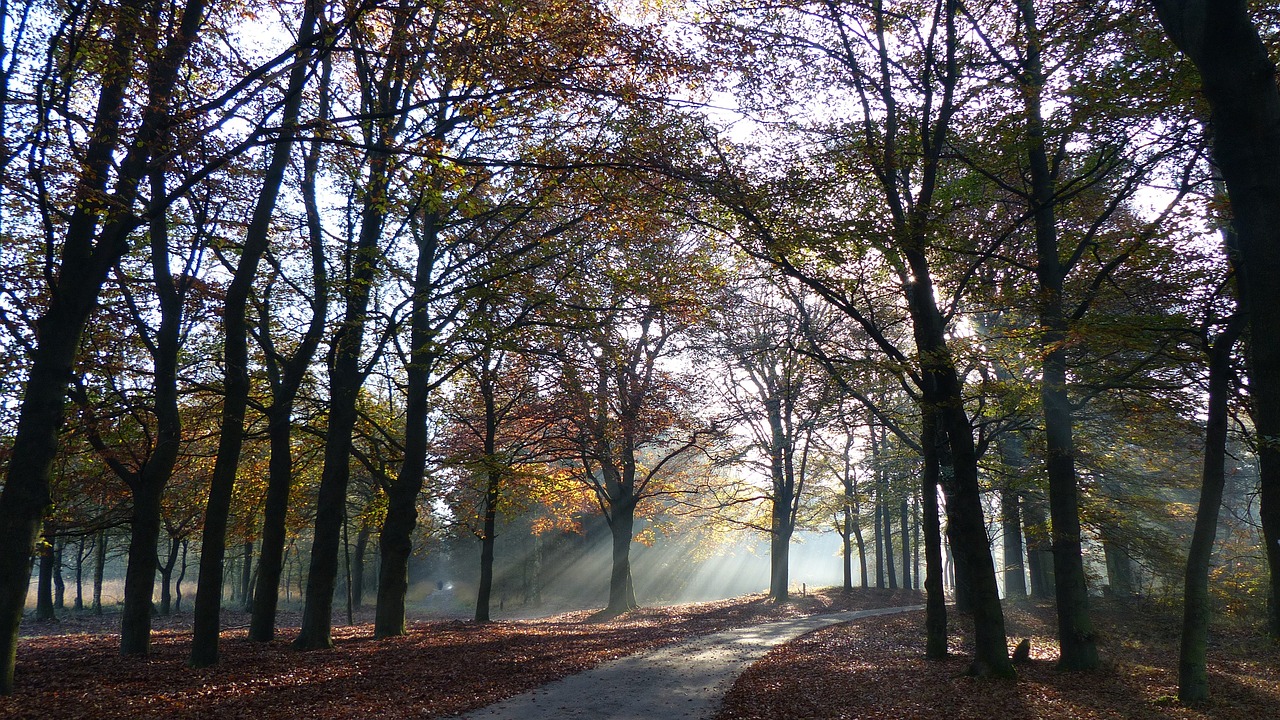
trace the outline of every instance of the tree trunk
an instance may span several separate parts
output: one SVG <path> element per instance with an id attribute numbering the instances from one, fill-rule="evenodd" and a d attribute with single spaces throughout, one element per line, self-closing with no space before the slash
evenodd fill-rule
<path id="1" fill-rule="evenodd" d="M 270 450 L 268 465 L 268 484 L 265 498 L 262 537 L 259 554 L 259 576 L 255 591 L 248 638 L 260 642 L 269 642 L 274 638 L 276 614 L 278 609 L 280 582 L 287 531 L 286 525 L 290 491 L 293 477 L 291 417 L 293 405 L 277 395 L 267 413 Z"/>
<path id="2" fill-rule="evenodd" d="M 909 503 L 905 494 L 901 501 L 900 511 L 901 553 L 902 581 L 901 588 L 910 589 L 912 585 L 911 578 L 911 570 L 910 513 Z"/>
<path id="3" fill-rule="evenodd" d="M 1241 306 L 1248 318 L 1251 341 L 1246 348 L 1255 430 L 1259 438 L 1260 508 L 1265 550 L 1270 570 L 1271 598 L 1280 598 L 1280 441 L 1280 374 L 1280 314 L 1280 202 L 1280 94 L 1275 83 L 1275 67 L 1250 17 L 1248 4 L 1243 0 L 1209 3 L 1204 0 L 1153 0 L 1160 20 L 1173 43 L 1192 60 L 1200 72 L 1202 88 L 1209 105 L 1213 158 L 1227 187 L 1239 250 L 1236 274 Z M 1280 608 L 1272 604 L 1268 629 L 1272 639 L 1280 639 Z"/>
<path id="4" fill-rule="evenodd" d="M 932 659 L 942 659 L 948 656 L 947 621 L 946 599 L 943 584 L 943 572 L 940 516 L 938 502 L 938 486 L 941 469 L 940 461 L 941 449 L 945 442 L 940 435 L 935 411 L 922 407 L 922 426 L 921 445 L 923 457 L 923 467 L 921 487 L 922 509 L 922 523 L 924 527 L 926 614 L 926 657 Z"/>
<path id="5" fill-rule="evenodd" d="M 316 180 L 319 170 L 321 143 L 314 142 L 303 158 L 303 178 L 302 193 L 310 244 L 314 295 L 311 299 L 312 316 L 308 328 L 291 356 L 280 361 L 277 381 L 272 383 L 272 405 L 266 410 L 270 451 L 268 463 L 268 483 L 264 507 L 262 539 L 259 552 L 258 579 L 255 589 L 248 639 L 263 642 L 273 640 L 287 536 L 286 522 L 293 477 L 292 436 L 292 416 L 297 394 L 310 368 L 324 332 L 328 305 L 328 280 L 324 246 L 326 241 L 316 195 Z M 323 121 L 329 117 L 331 64 L 327 59 L 322 61 L 317 117 L 317 121 Z M 270 340 L 270 327 L 265 327 L 259 338 Z M 274 362 L 274 352 L 264 352 L 268 363 Z"/>
<path id="6" fill-rule="evenodd" d="M 252 608 L 253 573 L 253 544 L 252 540 L 246 540 L 243 545 L 242 562 L 240 584 L 240 597 L 246 612 L 251 612 Z"/>
<path id="7" fill-rule="evenodd" d="M 148 654 L 149 649 L 158 546 L 161 523 L 160 487 L 139 481 L 133 494 L 134 502 L 121 622 L 120 654 L 124 656 L 142 656 Z"/>
<path id="8" fill-rule="evenodd" d="M 161 579 L 161 591 L 160 614 L 167 616 L 173 611 L 172 602 L 171 584 L 173 577 L 173 572 L 176 567 L 179 555 L 180 543 L 179 539 L 171 535 L 169 539 L 169 548 L 165 563 L 160 567 Z"/>
<path id="9" fill-rule="evenodd" d="M 182 593 L 181 586 L 185 576 L 188 566 L 187 558 L 188 548 L 188 540 L 184 538 L 181 542 L 181 561 L 179 573 L 174 583 L 175 601 L 174 608 L 174 612 L 177 613 L 181 610 Z"/>
<path id="10" fill-rule="evenodd" d="M 1001 521 L 1003 544 L 1005 597 L 1012 602 L 1025 600 L 1027 593 L 1023 555 L 1023 549 L 1019 500 L 1017 491 L 1008 488 L 1000 489 L 1001 511 Z"/>
<path id="11" fill-rule="evenodd" d="M 59 539 L 54 547 L 53 568 L 54 602 L 54 607 L 58 610 L 65 610 L 65 581 L 63 575 L 63 567 L 65 544 L 65 539 Z"/>
<path id="12" fill-rule="evenodd" d="M 1003 615 L 982 505 L 972 424 L 964 408 L 963 388 L 946 340 L 946 325 L 936 305 L 930 268 L 926 257 L 918 248 L 924 248 L 924 238 L 914 238 L 903 250 L 915 281 L 906 287 L 914 335 L 921 359 L 923 401 L 938 409 L 939 430 L 945 434 L 954 473 L 948 495 L 948 534 L 956 541 L 952 547 L 957 563 L 957 578 L 967 577 L 971 584 L 975 630 L 975 672 L 1000 676 L 1011 676 L 1015 673 L 1009 661 Z M 944 489 L 948 479 L 943 476 Z"/>
<path id="13" fill-rule="evenodd" d="M 488 622 L 490 618 L 490 607 L 493 576 L 494 550 L 496 527 L 496 509 L 501 472 L 491 468 L 487 473 L 487 484 L 485 496 L 484 521 L 481 539 L 480 575 L 475 612 L 475 622 Z"/>
<path id="14" fill-rule="evenodd" d="M 1042 498 L 1035 494 L 1023 495 L 1023 507 L 1025 518 L 1028 573 L 1031 581 L 1031 597 L 1038 599 L 1048 599 L 1055 595 L 1055 587 L 1049 531 Z"/>
<path id="15" fill-rule="evenodd" d="M 1001 514 L 1001 528 L 1004 552 L 1004 574 L 1005 594 L 1007 599 L 1018 601 L 1026 598 L 1027 588 L 1023 558 L 1022 528 L 1020 502 L 1021 494 L 1017 486 L 1025 460 L 1021 435 L 1009 434 L 999 440 L 999 451 L 1006 474 L 1000 490 Z"/>
<path id="16" fill-rule="evenodd" d="M 1114 596 L 1121 599 L 1132 598 L 1136 593 L 1131 558 L 1126 548 L 1114 538 L 1114 530 L 1108 531 L 1104 529 L 1102 542 L 1104 551 L 1104 558 L 1107 570 L 1109 592 Z"/>
<path id="17" fill-rule="evenodd" d="M 75 598 L 73 607 L 76 611 L 80 611 L 84 609 L 83 596 L 83 567 L 86 551 L 86 536 L 82 535 L 78 541 L 75 568 Z"/>
<path id="18" fill-rule="evenodd" d="M 630 548 L 634 535 L 634 517 L 635 501 L 632 497 L 613 502 L 610 506 L 609 524 L 612 540 L 612 564 L 609 589 L 609 602 L 603 614 L 613 617 L 637 608 L 631 574 L 630 557 Z"/>
<path id="19" fill-rule="evenodd" d="M 39 572 L 37 586 L 37 599 L 36 620 L 41 621 L 56 621 L 53 599 L 52 582 L 53 575 L 54 555 L 51 538 L 46 536 L 40 550 L 39 557 Z"/>
<path id="20" fill-rule="evenodd" d="M 1225 465 L 1231 389 L 1230 364 L 1232 349 L 1244 326 L 1243 317 L 1237 314 L 1210 348 L 1209 378 L 1205 449 L 1200 500 L 1186 566 L 1184 585 L 1184 608 L 1179 663 L 1179 699 L 1185 702 L 1208 700 L 1209 690 L 1206 662 L 1209 625 L 1212 605 L 1208 587 L 1210 563 L 1225 486 Z"/>
<path id="21" fill-rule="evenodd" d="M 66 225 L 55 283 L 47 308 L 37 321 L 37 330 L 0 503 L 0 694 L 11 694 L 18 635 L 31 571 L 32 553 L 44 514 L 51 503 L 49 481 L 74 361 L 84 327 L 96 304 L 108 274 L 128 249 L 128 236 L 136 226 L 134 214 L 138 186 L 170 111 L 170 100 L 180 67 L 204 17 L 204 0 L 188 0 L 182 11 L 180 30 L 149 65 L 146 110 L 122 157 L 120 131 L 123 101 L 136 69 L 134 53 L 139 31 L 154 32 L 144 19 L 151 17 L 147 3 L 125 2 L 118 11 L 103 72 L 97 106 L 72 204 L 74 210 Z M 115 188 L 108 193 L 107 182 L 114 176 Z"/>
<path id="22" fill-rule="evenodd" d="M 416 523 L 416 504 L 417 488 L 404 484 L 397 484 L 389 487 L 387 510 L 380 536 L 380 555 L 381 565 L 379 573 L 377 603 L 375 614 L 375 637 L 399 636 L 405 634 L 405 597 L 408 586 L 408 564 L 412 549 L 411 535 Z"/>
<path id="23" fill-rule="evenodd" d="M 874 502 L 873 525 L 873 532 L 876 560 L 876 588 L 885 589 L 884 544 L 884 539 L 882 535 L 882 525 L 881 521 L 882 511 L 882 505 L 878 488 Z"/>
<path id="24" fill-rule="evenodd" d="M 102 596 L 107 550 L 107 534 L 105 530 L 100 530 L 96 537 L 94 551 L 95 558 L 92 582 L 92 610 L 94 614 L 99 616 L 103 614 Z"/>
<path id="25" fill-rule="evenodd" d="M 308 0 L 304 5 L 295 51 L 298 57 L 290 73 L 285 93 L 280 132 L 272 146 L 270 157 L 247 230 L 239 261 L 226 294 L 223 318 L 224 338 L 224 398 L 218 447 L 208 495 L 200 557 L 200 568 L 195 601 L 193 637 L 189 664 L 196 668 L 214 665 L 219 659 L 218 642 L 228 519 L 244 432 L 245 415 L 250 387 L 248 360 L 246 308 L 259 262 L 267 247 L 274 211 L 290 156 L 309 64 L 305 60 L 315 39 L 314 29 L 323 0 Z M 347 444 L 351 428 L 347 426 L 345 435 Z M 322 476 L 321 496 L 326 495 Z M 326 469 L 330 458 L 326 452 Z"/>
<path id="26" fill-rule="evenodd" d="M 865 588 L 869 586 L 868 566 L 866 554 L 865 540 L 863 534 L 860 523 L 855 520 L 853 524 L 853 532 L 855 543 L 857 547 L 859 559 L 860 583 L 860 587 Z"/>

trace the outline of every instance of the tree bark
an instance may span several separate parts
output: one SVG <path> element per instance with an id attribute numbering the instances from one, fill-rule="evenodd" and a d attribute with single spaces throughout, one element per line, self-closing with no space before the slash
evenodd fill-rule
<path id="1" fill-rule="evenodd" d="M 940 435 L 936 413 L 925 406 L 922 411 L 921 447 L 923 452 L 923 467 L 921 487 L 922 509 L 922 523 L 924 527 L 926 614 L 926 657 L 932 659 L 942 659 L 948 656 L 947 621 L 946 599 L 943 584 L 943 575 L 941 530 L 938 500 L 938 487 L 941 470 L 940 460 L 941 446 L 946 442 Z"/>
<path id="2" fill-rule="evenodd" d="M 92 583 L 92 610 L 94 614 L 99 616 L 103 613 L 102 600 L 102 595 L 107 549 L 107 534 L 105 530 L 100 530 L 96 537 L 94 551 L 95 556 Z"/>
<path id="3" fill-rule="evenodd" d="M 609 602 L 603 614 L 610 617 L 620 615 L 638 607 L 635 597 L 630 564 L 630 548 L 634 535 L 634 518 L 635 500 L 628 498 L 613 503 L 610 507 L 609 525 L 612 541 L 612 563 L 609 590 Z"/>
<path id="4" fill-rule="evenodd" d="M 1206 663 L 1209 625 L 1212 607 L 1208 584 L 1210 563 L 1225 486 L 1225 468 L 1231 386 L 1231 354 L 1236 341 L 1244 328 L 1244 317 L 1236 314 L 1210 347 L 1208 399 L 1205 448 L 1201 492 L 1191 544 L 1189 549 L 1184 582 L 1184 608 L 1179 661 L 1179 699 L 1185 702 L 1207 700 L 1210 694 Z"/>
<path id="5" fill-rule="evenodd" d="M 1280 598 L 1280 344 L 1274 341 L 1280 334 L 1280 222 L 1280 94 L 1275 83 L 1276 69 L 1251 19 L 1246 1 L 1153 0 L 1159 19 L 1173 43 L 1190 58 L 1200 72 L 1203 93 L 1209 105 L 1213 157 L 1227 188 L 1239 250 L 1236 268 L 1241 307 L 1247 316 L 1250 341 L 1246 349 L 1254 424 L 1257 433 L 1260 470 L 1260 510 L 1272 598 Z M 1270 637 L 1280 640 L 1280 610 L 1273 601 L 1268 626 Z"/>
<path id="6" fill-rule="evenodd" d="M 39 556 L 36 617 L 37 621 L 56 621 L 53 599 L 52 582 L 53 575 L 54 557 L 52 538 L 46 536 L 42 545 Z"/>

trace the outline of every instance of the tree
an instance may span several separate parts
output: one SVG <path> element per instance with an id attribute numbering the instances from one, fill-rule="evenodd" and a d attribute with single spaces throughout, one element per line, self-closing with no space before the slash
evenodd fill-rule
<path id="1" fill-rule="evenodd" d="M 146 3 L 126 0 L 117 7 L 104 7 L 94 21 L 112 28 L 112 40 L 101 67 L 92 131 L 79 162 L 71 213 L 61 231 L 61 251 L 49 248 L 57 263 L 47 306 L 38 321 L 38 339 L 30 366 L 0 505 L 0 676 L 0 694 L 12 693 L 17 640 L 33 548 L 49 499 L 49 472 L 57 446 L 57 432 L 62 423 L 68 382 L 82 332 L 109 272 L 129 248 L 128 238 L 139 222 L 135 213 L 139 186 L 174 114 L 171 102 L 183 64 L 205 17 L 204 0 L 187 0 L 179 14 L 171 15 Z M 144 75 L 146 102 L 135 128 L 124 125 L 127 93 Z"/>
<path id="2" fill-rule="evenodd" d="M 292 150 L 295 129 L 300 116 L 303 92 L 309 72 L 309 62 L 319 35 L 316 28 L 324 0 L 309 0 L 304 5 L 295 47 L 287 55 L 293 59 L 281 113 L 281 128 L 271 146 L 270 155 L 225 300 L 223 319 L 223 403 L 217 454 L 212 475 L 201 544 L 199 577 L 195 600 L 193 638 L 189 664 L 195 667 L 205 667 L 218 662 L 218 644 L 227 526 L 243 440 L 246 411 L 250 389 L 247 309 L 259 263 L 269 243 L 271 222 Z"/>
<path id="3" fill-rule="evenodd" d="M 677 490 L 672 481 L 681 465 L 696 457 L 720 430 L 697 416 L 699 384 L 694 373 L 678 371 L 673 364 L 687 334 L 706 311 L 701 301 L 714 277 L 706 262 L 706 247 L 658 214 L 611 218 L 598 230 L 612 229 L 609 245 L 594 257 L 577 260 L 589 262 L 590 272 L 565 290 L 567 303 L 578 315 L 563 334 L 556 350 L 558 388 L 552 403 L 564 409 L 560 425 L 550 436 L 562 457 L 574 464 L 573 477 L 590 490 L 609 526 L 612 542 L 609 600 L 603 615 L 615 616 L 637 607 L 630 563 L 637 511 L 646 500 Z"/>
<path id="4" fill-rule="evenodd" d="M 1236 272 L 1242 311 L 1247 315 L 1249 340 L 1245 352 L 1248 362 L 1249 387 L 1261 472 L 1261 511 L 1264 545 L 1270 571 L 1271 606 L 1269 628 L 1271 638 L 1280 638 L 1280 556 L 1280 441 L 1280 346 L 1268 339 L 1280 336 L 1280 285 L 1273 280 L 1280 275 L 1280 104 L 1280 92 L 1274 82 L 1274 65 L 1243 0 L 1212 4 L 1199 0 L 1153 0 L 1157 15 L 1171 42 L 1192 61 L 1200 73 L 1202 91 L 1209 104 L 1213 159 L 1225 182 L 1239 248 Z"/>
<path id="5" fill-rule="evenodd" d="M 822 366 L 808 354 L 801 313 L 788 310 L 791 299 L 774 294 L 768 287 L 738 292 L 724 303 L 728 308 L 719 331 L 729 365 L 723 395 L 739 421 L 749 426 L 751 451 L 760 454 L 771 487 L 766 493 L 769 519 L 763 528 L 770 538 L 770 599 L 777 603 L 789 599 L 789 549 L 800 511 L 817 433 L 829 417 L 832 387 Z M 806 313 L 810 323 L 821 308 L 813 308 Z"/>

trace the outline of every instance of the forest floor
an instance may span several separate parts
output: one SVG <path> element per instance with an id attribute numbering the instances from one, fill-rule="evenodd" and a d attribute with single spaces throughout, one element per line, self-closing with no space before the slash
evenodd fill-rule
<path id="1" fill-rule="evenodd" d="M 264 644 L 247 640 L 248 615 L 237 612 L 224 613 L 219 665 L 198 670 L 185 666 L 190 647 L 189 615 L 157 619 L 149 657 L 119 657 L 118 618 L 71 615 L 57 623 L 23 622 L 13 695 L 0 698 L 0 718 L 32 720 L 166 718 L 226 718 L 331 720 L 354 718 L 394 719 L 444 717 L 476 709 L 605 662 L 698 635 L 819 613 L 921 604 L 918 592 L 859 590 L 848 596 L 835 592 L 810 593 L 783 605 L 770 604 L 763 594 L 716 602 L 641 609 L 601 623 L 587 610 L 548 618 L 479 624 L 455 620 L 421 620 L 410 622 L 406 636 L 375 640 L 367 611 L 353 626 L 334 625 L 332 651 L 294 652 L 287 645 L 297 634 L 299 613 L 281 613 L 276 642 Z"/>
<path id="2" fill-rule="evenodd" d="M 1086 672 L 1057 672 L 1056 616 L 1052 604 L 1005 605 L 1005 618 L 1011 648 L 1021 638 L 1031 638 L 1031 661 L 1019 668 L 1017 680 L 980 679 L 966 675 L 972 639 L 971 624 L 951 613 L 951 658 L 937 662 L 923 658 L 923 612 L 872 618 L 822 629 L 775 649 L 741 675 L 727 695 L 716 720 L 1059 720 L 1265 720 L 1280 717 L 1280 647 L 1266 640 L 1261 623 L 1223 621 L 1214 626 L 1209 648 L 1210 701 L 1185 705 L 1176 699 L 1180 616 L 1176 609 L 1140 601 L 1123 602 L 1093 599 L 1091 607 L 1103 663 L 1099 669 Z"/>
<path id="3" fill-rule="evenodd" d="M 296 613 L 284 615 L 276 643 L 251 643 L 246 637 L 247 615 L 227 613 L 219 666 L 197 670 L 185 666 L 191 636 L 181 617 L 158 619 L 150 657 L 121 658 L 107 619 L 71 615 L 59 623 L 23 623 L 14 695 L 0 698 L 0 718 L 222 718 L 393 719 L 445 717 L 471 710 L 622 656 L 698 635 L 823 612 L 920 604 L 917 593 L 859 590 L 847 596 L 837 591 L 814 592 L 778 607 L 759 595 L 718 602 L 645 609 L 603 623 L 586 611 L 549 618 L 479 624 L 460 621 L 414 621 L 405 637 L 373 640 L 371 623 L 335 627 L 333 651 L 293 652 L 287 644 L 296 634 Z M 1026 605 L 1006 610 L 1011 643 L 1024 636 L 1032 639 L 1032 663 L 1021 668 L 1017 682 L 965 677 L 968 636 L 963 620 L 952 615 L 952 660 L 926 662 L 921 655 L 922 613 L 872 618 L 821 630 L 775 649 L 741 676 L 727 696 L 718 720 L 936 718 L 952 720 L 1093 719 L 1262 720 L 1280 715 L 1280 649 L 1263 639 L 1258 627 L 1242 623 L 1216 629 L 1211 650 L 1212 701 L 1189 707 L 1176 701 L 1178 616 L 1160 606 L 1096 601 L 1095 613 L 1104 665 L 1088 673 L 1055 672 L 1054 616 L 1052 606 Z"/>

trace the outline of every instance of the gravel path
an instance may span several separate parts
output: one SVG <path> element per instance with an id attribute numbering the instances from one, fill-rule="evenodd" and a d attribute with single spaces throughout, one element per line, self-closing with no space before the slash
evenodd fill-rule
<path id="1" fill-rule="evenodd" d="M 865 617 L 919 610 L 920 606 L 822 614 L 706 635 L 648 652 L 627 656 L 481 709 L 462 717 L 475 720 L 559 720 L 565 718 L 590 718 L 594 720 L 660 720 L 713 718 L 724 695 L 741 672 L 775 646 L 822 627 Z"/>

